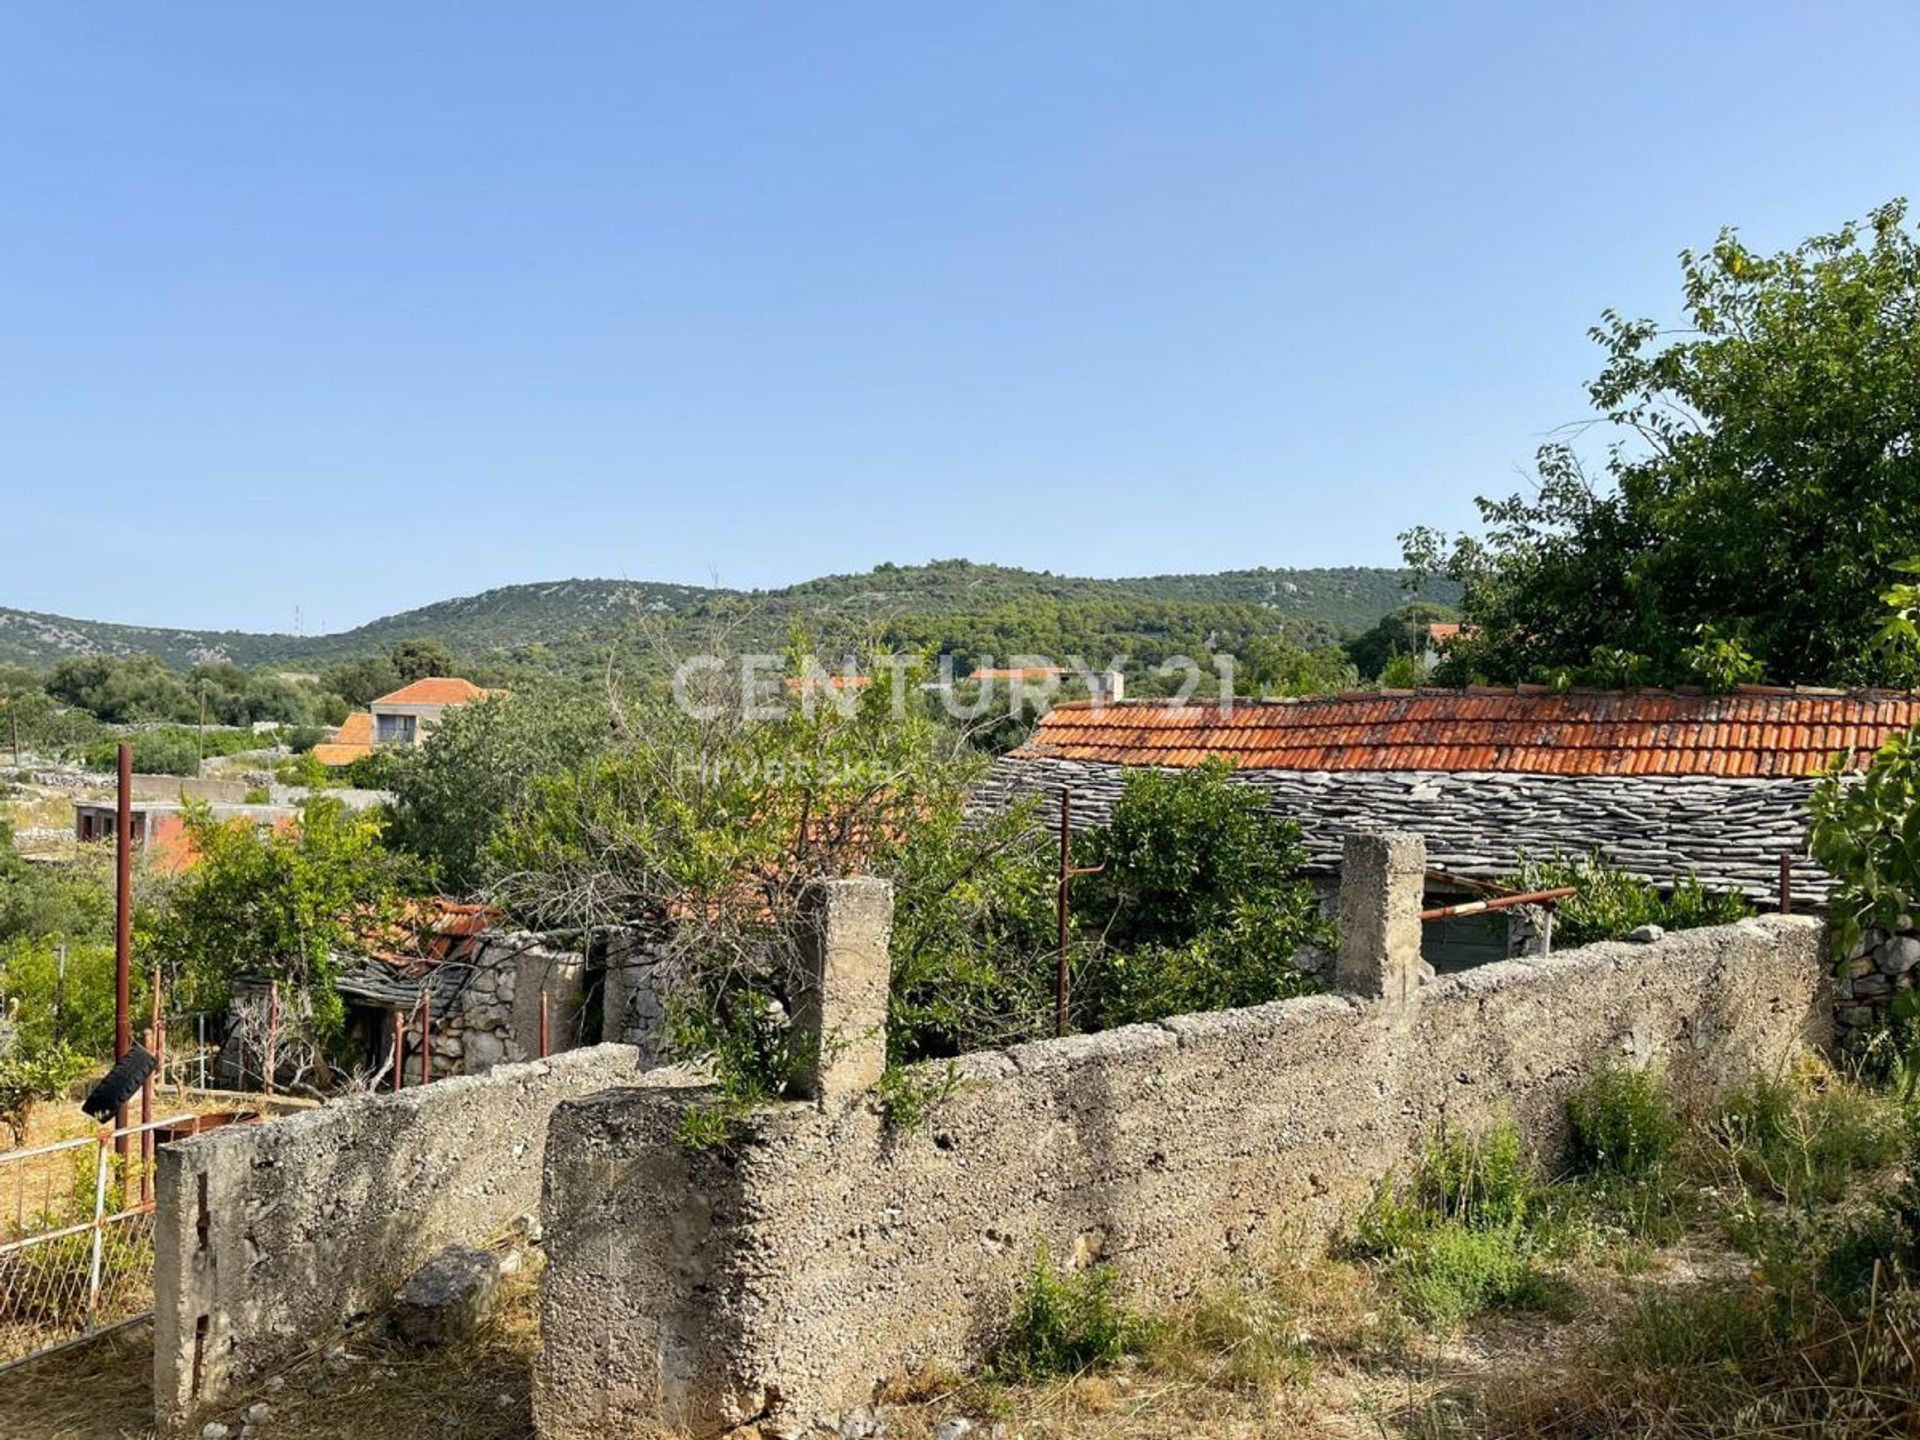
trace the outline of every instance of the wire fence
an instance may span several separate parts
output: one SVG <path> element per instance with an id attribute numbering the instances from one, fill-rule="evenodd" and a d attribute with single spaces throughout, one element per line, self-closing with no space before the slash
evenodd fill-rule
<path id="1" fill-rule="evenodd" d="M 0 1154 L 0 1369 L 150 1314 L 153 1305 L 152 1160 L 158 1145 L 192 1132 L 198 1121 L 189 1113 Z"/>

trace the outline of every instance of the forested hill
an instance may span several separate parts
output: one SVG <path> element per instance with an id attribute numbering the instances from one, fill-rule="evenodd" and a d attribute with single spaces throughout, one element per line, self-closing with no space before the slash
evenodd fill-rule
<path id="1" fill-rule="evenodd" d="M 781 589 L 754 592 L 626 580 L 570 580 L 503 587 L 406 611 L 347 631 L 319 636 L 139 627 L 0 608 L 0 662 L 42 666 L 78 655 L 150 656 L 176 668 L 211 660 L 310 667 L 382 652 L 404 638 L 434 638 L 462 659 L 509 661 L 548 657 L 563 662 L 641 624 L 690 638 L 708 625 L 723 625 L 756 642 L 777 640 L 790 625 L 854 622 L 912 643 L 997 643 L 1035 648 L 1065 640 L 1158 631 L 1204 630 L 1222 618 L 1237 628 L 1264 614 L 1280 629 L 1333 635 L 1354 633 L 1408 600 L 1404 571 L 1384 568 L 1267 569 L 1112 580 L 1074 577 L 957 561 L 914 566 L 884 565 L 862 574 L 826 576 Z M 1458 592 L 1446 581 L 1430 581 L 1422 594 L 1452 604 Z"/>

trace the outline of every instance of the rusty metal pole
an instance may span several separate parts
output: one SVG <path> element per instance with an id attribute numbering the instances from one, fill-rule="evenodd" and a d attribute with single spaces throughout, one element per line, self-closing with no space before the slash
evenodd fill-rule
<path id="1" fill-rule="evenodd" d="M 1784 853 L 1780 856 L 1779 867 L 1779 910 L 1781 914 L 1790 914 L 1792 909 L 1792 894 L 1791 853 Z"/>
<path id="2" fill-rule="evenodd" d="M 393 1013 L 392 1033 L 391 1076 L 391 1090 L 397 1092 L 403 1087 L 404 1053 L 404 1033 L 405 1017 L 403 1011 L 396 1009 Z"/>
<path id="3" fill-rule="evenodd" d="M 115 1060 L 125 1057 L 132 1047 L 130 986 L 132 935 L 132 745 L 124 741 L 118 746 L 116 823 Z M 116 1112 L 116 1128 L 123 1131 L 127 1124 L 127 1106 L 123 1103 Z M 115 1140 L 116 1153 L 124 1157 L 128 1149 L 126 1137 L 122 1134 Z"/>
<path id="4" fill-rule="evenodd" d="M 1057 906 L 1058 948 L 1056 966 L 1056 1037 L 1067 1035 L 1069 998 L 1069 885 L 1071 865 L 1071 805 L 1070 790 L 1062 786 L 1059 804 L 1059 853 L 1057 887 Z"/>
<path id="5" fill-rule="evenodd" d="M 428 1085 L 431 1081 L 430 1065 L 431 1061 L 431 993 L 423 981 L 421 993 L 421 1026 L 422 1034 L 420 1052 L 420 1085 Z"/>

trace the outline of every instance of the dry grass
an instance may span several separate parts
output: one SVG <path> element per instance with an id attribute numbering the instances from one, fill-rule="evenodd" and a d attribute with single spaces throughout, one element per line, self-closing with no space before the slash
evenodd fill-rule
<path id="1" fill-rule="evenodd" d="M 531 1440 L 530 1366 L 538 1344 L 532 1278 L 524 1272 L 510 1276 L 502 1302 L 482 1334 L 465 1345 L 423 1352 L 371 1334 L 354 1338 L 337 1357 L 315 1352 L 272 1381 L 228 1401 L 208 1418 L 228 1423 L 236 1436 L 248 1406 L 264 1401 L 272 1412 L 262 1434 L 272 1440 L 446 1440 Z M 150 1440 L 152 1433 L 151 1331 L 143 1325 L 0 1375 L 0 1435 L 7 1440 Z"/>

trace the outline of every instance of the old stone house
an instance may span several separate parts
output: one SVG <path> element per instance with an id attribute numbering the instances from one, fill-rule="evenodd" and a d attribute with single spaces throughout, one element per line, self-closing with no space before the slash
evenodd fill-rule
<path id="1" fill-rule="evenodd" d="M 1807 802 L 1819 774 L 1836 756 L 1858 768 L 1893 734 L 1920 723 L 1920 698 L 1912 694 L 1749 687 L 1724 695 L 1661 691 L 1555 693 L 1539 687 L 1358 693 L 1279 701 L 1063 705 L 1045 716 L 1025 746 L 999 759 L 975 800 L 986 805 L 1037 792 L 1053 816 L 1059 792 L 1070 791 L 1077 823 L 1103 819 L 1132 767 L 1189 767 L 1219 757 L 1268 795 L 1273 809 L 1298 821 L 1315 866 L 1330 871 L 1349 831 L 1399 829 L 1423 835 L 1434 870 L 1482 880 L 1509 874 L 1522 850 L 1538 858 L 1600 851 L 1615 864 L 1661 885 L 1691 873 L 1709 888 L 1742 891 L 1761 904 L 1777 901 L 1783 856 L 1789 858 L 1793 896 L 1803 905 L 1824 899 L 1829 879 L 1806 855 Z"/>

